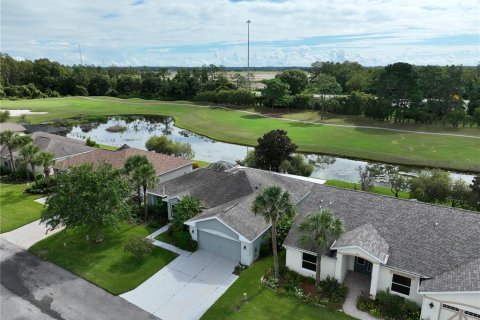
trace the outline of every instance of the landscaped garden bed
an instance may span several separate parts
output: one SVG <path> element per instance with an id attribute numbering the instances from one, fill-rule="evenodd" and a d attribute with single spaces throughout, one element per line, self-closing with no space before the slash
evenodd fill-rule
<path id="1" fill-rule="evenodd" d="M 303 276 L 283 266 L 280 271 L 280 275 L 277 279 L 273 274 L 271 269 L 262 277 L 262 283 L 269 288 L 281 294 L 286 294 L 294 297 L 306 303 L 316 305 L 327 307 L 331 309 L 341 309 L 348 293 L 348 288 L 344 286 L 335 279 L 328 277 L 320 282 L 319 286 L 315 287 L 313 278 Z"/>
<path id="2" fill-rule="evenodd" d="M 385 291 L 382 291 L 377 293 L 375 301 L 366 296 L 359 296 L 357 302 L 357 309 L 368 313 L 375 317 L 387 320 L 416 320 L 420 318 L 420 309 L 417 304 L 402 297 Z"/>
<path id="3" fill-rule="evenodd" d="M 170 229 L 168 231 L 158 235 L 155 239 L 175 246 L 183 250 L 187 250 L 188 251 L 193 252 L 197 250 L 197 242 L 192 239 L 188 231 L 174 231 Z"/>

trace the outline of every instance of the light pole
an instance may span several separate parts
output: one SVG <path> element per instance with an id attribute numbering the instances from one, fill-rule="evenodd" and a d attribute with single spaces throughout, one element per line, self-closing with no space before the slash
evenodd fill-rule
<path id="1" fill-rule="evenodd" d="M 250 74 L 249 57 L 249 26 L 251 22 L 251 20 L 248 20 L 246 21 L 247 25 L 247 82 L 248 88 L 250 91 Z"/>

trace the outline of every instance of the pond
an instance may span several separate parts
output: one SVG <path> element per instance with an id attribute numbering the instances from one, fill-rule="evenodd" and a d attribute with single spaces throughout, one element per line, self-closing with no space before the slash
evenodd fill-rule
<path id="1" fill-rule="evenodd" d="M 104 123 L 95 122 L 79 126 L 74 126 L 67 135 L 68 137 L 85 140 L 89 138 L 100 144 L 110 145 L 119 147 L 125 144 L 140 149 L 145 149 L 145 143 L 150 137 L 155 136 L 167 135 L 172 140 L 184 143 L 190 143 L 195 154 L 194 159 L 211 162 L 223 160 L 234 163 L 240 159 L 244 159 L 248 151 L 254 148 L 245 146 L 221 142 L 199 135 L 187 130 L 176 127 L 171 117 L 150 117 L 131 116 L 127 117 L 111 117 Z M 315 165 L 315 169 L 311 176 L 316 178 L 341 180 L 351 182 L 358 182 L 359 178 L 358 168 L 373 162 L 324 155 L 305 154 L 308 158 Z M 450 171 L 452 178 L 461 178 L 470 184 L 474 175 Z M 419 173 L 421 169 L 413 167 L 401 166 L 400 171 L 406 175 L 414 175 Z M 386 183 L 380 179 L 375 183 L 381 185 Z"/>

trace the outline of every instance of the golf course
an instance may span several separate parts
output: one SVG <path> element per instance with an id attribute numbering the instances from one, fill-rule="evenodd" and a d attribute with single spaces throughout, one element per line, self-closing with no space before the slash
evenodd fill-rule
<path id="1" fill-rule="evenodd" d="M 472 172 L 480 172 L 480 128 L 439 129 L 436 133 L 422 128 L 418 132 L 411 126 L 403 131 L 397 127 L 387 128 L 369 128 L 351 125 L 329 123 L 325 124 L 304 120 L 301 111 L 291 115 L 277 115 L 261 114 L 251 110 L 236 110 L 214 106 L 192 104 L 188 102 L 172 102 L 137 99 L 123 99 L 108 97 L 70 97 L 9 101 L 5 100 L 0 103 L 2 109 L 27 109 L 33 112 L 46 112 L 46 114 L 27 115 L 27 120 L 34 124 L 56 119 L 90 115 L 124 115 L 128 114 L 163 115 L 172 116 L 175 120 L 175 125 L 216 140 L 244 145 L 255 146 L 258 137 L 273 129 L 284 129 L 298 146 L 300 152 L 319 153 L 398 164 L 441 168 Z M 12 117 L 10 121 L 15 122 L 16 118 Z M 311 111 L 304 114 L 311 115 Z"/>

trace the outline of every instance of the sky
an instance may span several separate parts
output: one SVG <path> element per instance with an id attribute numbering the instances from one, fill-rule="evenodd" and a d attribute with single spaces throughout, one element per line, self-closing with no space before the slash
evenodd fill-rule
<path id="1" fill-rule="evenodd" d="M 197 66 L 212 64 L 228 66 L 247 66 L 247 20 L 251 20 L 250 29 L 250 65 L 255 67 L 270 66 L 309 66 L 316 61 L 355 61 L 367 66 L 379 66 L 401 61 L 419 65 L 434 64 L 443 65 L 452 64 L 477 65 L 480 61 L 480 0 L 275 0 L 31 0 L 1 0 L 1 51 L 17 59 L 30 59 L 47 58 L 69 65 L 80 64 L 79 44 L 81 48 L 83 63 L 104 66 Z"/>

